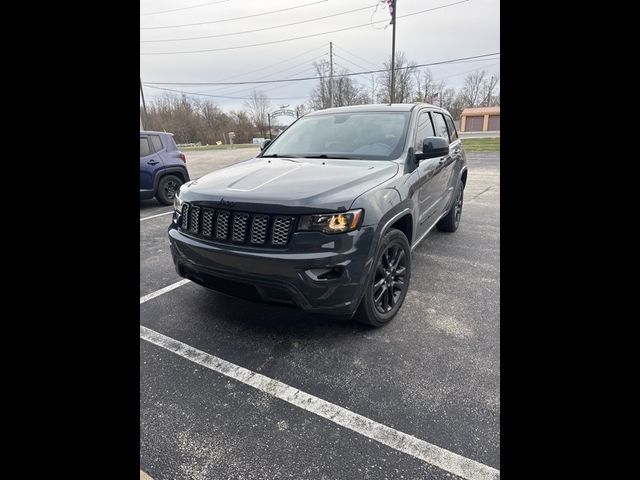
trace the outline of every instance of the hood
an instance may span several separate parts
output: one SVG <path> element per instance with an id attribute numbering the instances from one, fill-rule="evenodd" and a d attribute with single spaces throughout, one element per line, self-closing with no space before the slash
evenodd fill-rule
<path id="1" fill-rule="evenodd" d="M 184 186 L 181 190 L 181 197 L 186 201 L 204 201 L 221 202 L 231 207 L 235 204 L 253 204 L 278 205 L 285 208 L 333 210 L 348 209 L 356 197 L 394 176 L 399 168 L 398 164 L 392 161 L 350 160 L 287 158 L 255 158 L 208 174 Z"/>

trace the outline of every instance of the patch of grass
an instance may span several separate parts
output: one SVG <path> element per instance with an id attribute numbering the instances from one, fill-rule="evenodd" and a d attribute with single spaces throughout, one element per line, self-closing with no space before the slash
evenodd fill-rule
<path id="1" fill-rule="evenodd" d="M 466 152 L 500 152 L 500 137 L 495 138 L 472 138 L 462 139 L 463 146 Z"/>
<path id="2" fill-rule="evenodd" d="M 226 144 L 220 145 L 207 145 L 192 147 L 183 147 L 178 149 L 184 152 L 196 151 L 219 150 L 226 150 L 242 148 L 259 148 L 259 145 L 251 144 L 234 144 L 233 146 Z"/>

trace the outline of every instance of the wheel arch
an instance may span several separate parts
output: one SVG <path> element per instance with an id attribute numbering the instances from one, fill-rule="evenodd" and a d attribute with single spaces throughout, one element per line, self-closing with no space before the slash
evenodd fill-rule
<path id="1" fill-rule="evenodd" d="M 189 181 L 189 176 L 185 169 L 178 167 L 170 167 L 164 169 L 157 172 L 154 179 L 154 192 L 157 192 L 157 190 L 160 180 L 164 177 L 168 175 L 174 175 L 178 177 L 182 180 L 183 184 Z"/>

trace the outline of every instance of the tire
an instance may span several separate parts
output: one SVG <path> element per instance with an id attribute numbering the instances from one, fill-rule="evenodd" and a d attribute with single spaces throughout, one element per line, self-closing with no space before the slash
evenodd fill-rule
<path id="1" fill-rule="evenodd" d="M 374 265 L 366 284 L 364 294 L 354 318 L 358 322 L 377 327 L 388 324 L 398 312 L 405 298 L 409 287 L 411 271 L 411 250 L 407 239 L 403 232 L 396 229 L 392 229 L 383 236 L 376 254 Z"/>
<path id="2" fill-rule="evenodd" d="M 447 215 L 440 220 L 436 225 L 438 230 L 444 232 L 455 232 L 459 225 L 462 213 L 464 185 L 462 181 L 459 181 L 457 191 L 456 197 Z"/>
<path id="3" fill-rule="evenodd" d="M 172 175 L 165 175 L 160 179 L 155 197 L 161 203 L 165 205 L 169 205 L 173 204 L 175 196 L 183 182 L 179 177 Z"/>

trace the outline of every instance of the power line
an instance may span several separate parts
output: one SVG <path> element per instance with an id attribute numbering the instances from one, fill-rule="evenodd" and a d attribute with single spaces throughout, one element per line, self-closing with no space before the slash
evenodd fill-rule
<path id="1" fill-rule="evenodd" d="M 309 58 L 302 62 L 291 65 L 283 69 L 277 70 L 269 74 L 266 74 L 263 78 L 267 79 L 274 76 L 291 70 L 296 69 L 303 65 L 308 64 L 317 60 L 323 57 L 328 54 L 325 50 L 322 55 L 318 55 L 314 54 L 313 58 Z M 233 87 L 237 87 L 239 85 L 234 84 L 230 85 L 224 86 L 219 86 L 213 89 L 203 91 L 206 92 L 218 93 L 231 88 L 234 93 L 238 91 L 247 90 L 242 88 L 238 90 L 233 90 Z M 288 61 L 290 61 L 301 56 L 300 55 L 295 57 L 290 58 Z M 321 48 L 327 48 L 324 44 Z M 298 74 L 293 74 L 290 76 L 295 76 Z M 260 71 L 264 71 L 264 69 L 259 69 Z M 307 54 L 312 52 L 308 51 Z M 309 68 L 308 66 L 305 70 Z"/>
<path id="2" fill-rule="evenodd" d="M 388 20 L 383 20 L 376 22 L 372 22 L 319 33 L 279 40 L 254 44 L 243 45 L 232 47 L 184 51 L 140 53 L 140 55 L 165 55 L 186 54 L 222 51 L 246 48 L 280 43 L 319 36 L 369 26 L 378 23 L 386 23 Z M 470 0 L 460 0 L 460 1 L 444 5 L 399 16 L 396 18 L 403 18 L 428 12 L 468 2 Z"/>
<path id="3" fill-rule="evenodd" d="M 167 29 L 194 26 L 217 23 L 232 21 L 266 15 L 302 8 L 313 5 L 325 2 L 329 0 L 320 0 L 309 3 L 292 7 L 255 14 L 238 17 L 196 23 L 175 25 L 162 26 L 150 27 L 140 27 L 140 30 Z"/>
<path id="4" fill-rule="evenodd" d="M 292 82 L 265 89 L 260 89 L 260 91 L 264 93 L 286 87 L 289 87 L 300 82 Z M 252 91 L 255 87 L 252 87 L 248 89 L 246 87 L 235 91 L 232 93 L 248 92 Z M 288 99 L 286 100 L 297 98 L 306 98 L 306 93 L 304 97 L 287 97 L 283 98 L 273 97 L 270 98 L 275 100 L 282 99 L 280 100 Z M 314 69 L 314 67 L 306 67 L 308 68 L 296 73 L 299 74 Z M 223 101 L 228 101 L 227 99 Z"/>
<path id="5" fill-rule="evenodd" d="M 152 12 L 144 13 L 140 13 L 141 16 L 153 15 L 166 13 L 197 8 L 199 8 L 205 6 L 227 2 L 230 0 L 217 0 L 219 1 L 210 2 L 202 4 L 186 7 L 179 8 L 168 10 Z"/>
<path id="6" fill-rule="evenodd" d="M 166 88 L 147 85 L 147 87 L 159 90 L 180 93 L 197 96 L 211 97 L 216 98 L 232 99 L 247 100 L 251 97 L 237 97 L 216 95 L 206 94 L 193 92 L 189 92 L 180 90 Z M 286 100 L 296 98 L 300 97 L 273 97 L 272 100 Z"/>
<path id="7" fill-rule="evenodd" d="M 378 68 L 380 67 L 380 65 L 376 63 L 370 61 L 353 53 L 341 46 L 338 46 L 338 48 L 352 56 L 365 62 Z"/>
<path id="8" fill-rule="evenodd" d="M 487 68 L 487 69 L 500 64 L 500 62 L 497 63 L 489 65 L 483 65 L 474 69 L 459 73 L 438 78 L 433 81 L 441 81 L 450 78 L 458 76 L 477 71 L 478 70 Z"/>
<path id="9" fill-rule="evenodd" d="M 276 63 L 271 63 L 265 67 L 263 67 L 253 70 L 236 75 L 224 78 L 223 81 L 232 79 L 244 76 L 253 73 L 267 69 L 286 63 L 290 61 L 301 57 L 317 50 L 326 48 L 326 43 L 316 47 L 305 51 L 295 56 Z M 267 75 L 268 76 L 288 70 L 288 69 L 278 71 L 274 73 Z"/>
<path id="10" fill-rule="evenodd" d="M 445 62 L 445 64 L 454 64 L 471 63 L 496 60 L 498 58 L 479 58 L 481 59 L 469 60 L 457 61 Z M 409 65 L 406 67 L 401 68 L 417 68 L 425 66 L 431 66 L 443 64 L 442 62 L 437 64 L 429 64 Z M 479 67 L 470 71 L 474 71 L 480 68 L 488 68 L 494 65 L 485 66 Z M 356 75 L 362 75 L 369 74 L 369 72 L 363 72 L 359 73 L 354 74 Z M 349 61 L 343 57 L 339 58 Z M 391 69 L 385 69 L 384 71 L 388 71 Z"/>
<path id="11" fill-rule="evenodd" d="M 356 67 L 361 69 L 366 70 L 367 67 L 364 67 L 342 56 L 337 54 L 333 54 L 337 57 L 348 62 Z"/>
<path id="12" fill-rule="evenodd" d="M 230 94 L 234 94 L 247 91 L 256 87 L 254 86 L 248 89 L 246 88 L 233 89 L 224 93 Z M 211 90 L 207 90 L 204 92 L 209 92 L 218 93 L 226 88 L 232 88 L 236 85 L 229 86 Z M 313 69 L 313 67 L 308 66 L 301 70 L 292 75 L 294 76 L 301 74 Z M 270 75 L 272 75 L 296 68 L 300 67 L 300 66 L 308 62 L 304 62 L 303 64 L 297 64 L 293 66 L 279 72 L 275 72 Z M 297 83 L 298 82 L 292 82 L 282 85 L 278 86 L 274 88 L 265 90 L 263 91 L 268 91 L 283 87 L 283 86 L 290 85 Z M 312 60 L 316 60 L 323 57 L 317 57 Z M 255 86 L 262 85 L 264 84 L 258 84 Z M 323 56 L 328 54 L 326 52 Z"/>
<path id="13" fill-rule="evenodd" d="M 304 80 L 311 80 L 320 79 L 320 76 L 316 76 L 312 77 L 294 78 L 276 80 L 243 81 L 241 82 L 145 82 L 145 85 L 180 85 L 185 86 L 208 85 L 240 85 L 247 84 L 270 83 L 290 82 Z M 494 52 L 485 54 L 446 60 L 422 64 L 400 67 L 397 69 L 403 69 L 452 63 L 456 63 L 465 60 L 480 58 L 498 55 L 501 52 Z M 390 69 L 380 69 L 378 70 L 373 70 L 336 75 L 337 76 L 349 76 L 376 73 L 380 73 L 388 71 Z"/>
<path id="14" fill-rule="evenodd" d="M 229 80 L 240 77 L 245 77 L 250 74 L 258 71 L 263 72 L 272 68 L 286 63 L 322 49 L 326 48 L 326 44 L 323 44 L 307 50 L 299 54 L 289 58 L 257 69 L 226 77 L 222 80 Z M 247 90 L 246 88 L 242 89 L 234 89 L 233 87 L 238 86 L 235 84 L 230 84 L 228 85 L 202 91 L 202 93 L 209 93 L 216 94 L 223 93 L 232 95 L 238 92 L 242 92 Z M 270 77 L 274 75 L 282 73 L 304 64 L 300 63 L 271 73 L 266 75 L 266 77 Z M 316 60 L 327 54 L 325 51 L 321 56 L 315 56 L 305 61 L 304 63 Z"/>
<path id="15" fill-rule="evenodd" d="M 139 43 L 155 43 L 162 42 L 185 41 L 224 37 L 259 32 L 279 28 L 302 24 L 339 16 L 364 10 L 369 10 L 372 6 L 368 6 L 338 13 L 295 22 L 256 29 L 237 32 L 204 36 L 173 39 L 143 40 Z"/>

